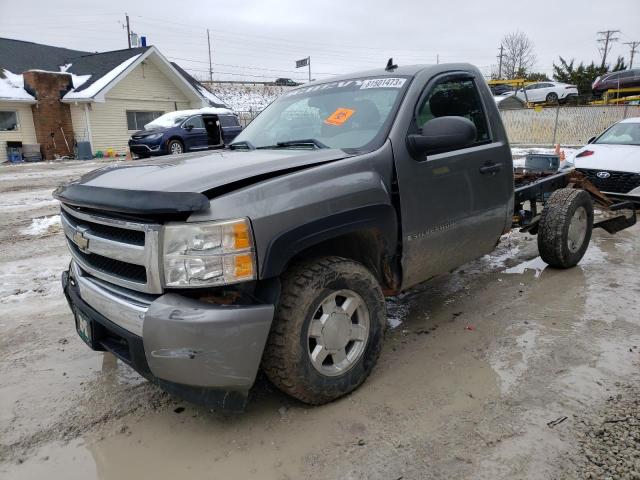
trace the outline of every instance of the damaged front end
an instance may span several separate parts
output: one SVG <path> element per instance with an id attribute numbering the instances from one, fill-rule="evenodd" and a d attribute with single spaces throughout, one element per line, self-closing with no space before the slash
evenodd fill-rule
<path id="1" fill-rule="evenodd" d="M 241 411 L 245 407 L 249 391 L 254 382 L 275 309 L 272 304 L 252 305 L 221 305 L 171 293 L 157 296 L 138 294 L 100 280 L 83 271 L 72 261 L 69 271 L 62 274 L 63 289 L 76 320 L 76 325 L 81 337 L 94 350 L 110 352 L 148 379 L 170 393 L 193 403 L 229 411 Z"/>

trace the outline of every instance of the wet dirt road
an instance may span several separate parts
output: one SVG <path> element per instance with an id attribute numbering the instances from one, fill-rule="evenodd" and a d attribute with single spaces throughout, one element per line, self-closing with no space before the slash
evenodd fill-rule
<path id="1" fill-rule="evenodd" d="M 89 351 L 75 334 L 73 322 L 59 287 L 59 274 L 69 261 L 62 234 L 53 218 L 58 208 L 48 195 L 55 185 L 100 165 L 96 162 L 0 167 L 0 196 L 3 206 L 0 223 L 0 453 L 0 478 L 21 479 L 221 478 L 292 479 L 312 477 L 334 479 L 427 479 L 434 478 L 515 479 L 583 478 L 580 448 L 582 418 L 602 408 L 610 397 L 624 394 L 638 385 L 640 333 L 640 226 L 613 236 L 597 230 L 586 256 L 578 267 L 564 271 L 545 269 L 537 256 L 535 237 L 508 235 L 494 253 L 388 301 L 390 327 L 378 366 L 358 392 L 329 405 L 312 408 L 287 398 L 261 379 L 245 415 L 226 416 L 173 399 L 106 354 Z"/>

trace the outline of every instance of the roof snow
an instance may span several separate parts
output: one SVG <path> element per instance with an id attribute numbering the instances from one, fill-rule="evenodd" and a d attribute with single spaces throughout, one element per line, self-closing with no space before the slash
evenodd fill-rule
<path id="1" fill-rule="evenodd" d="M 126 60 L 87 87 L 87 88 L 80 91 L 71 91 L 62 98 L 69 100 L 80 99 L 89 99 L 95 96 L 140 57 L 141 53 Z M 78 78 L 86 77 L 78 87 L 74 84 L 74 88 L 77 88 L 88 80 L 89 76 L 75 76 Z"/>
<path id="2" fill-rule="evenodd" d="M 195 86 L 202 96 L 203 96 L 209 101 L 215 104 L 223 105 L 225 104 L 221 99 L 205 88 L 199 85 Z"/>
<path id="3" fill-rule="evenodd" d="M 4 69 L 0 71 L 0 99 L 7 101 L 28 101 L 35 102 L 35 98 L 26 91 L 24 89 L 24 81 L 22 75 L 18 75 Z"/>

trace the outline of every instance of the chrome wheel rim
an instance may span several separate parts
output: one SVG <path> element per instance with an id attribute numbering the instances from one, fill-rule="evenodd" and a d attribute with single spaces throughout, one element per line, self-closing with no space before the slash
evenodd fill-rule
<path id="1" fill-rule="evenodd" d="M 331 293 L 321 301 L 309 324 L 307 335 L 308 354 L 314 368 L 320 373 L 327 376 L 337 376 L 343 374 L 352 368 L 362 356 L 366 348 L 370 330 L 370 316 L 366 305 L 361 296 L 350 290 L 340 290 Z"/>
<path id="2" fill-rule="evenodd" d="M 182 147 L 179 143 L 175 142 L 173 144 L 172 142 L 170 149 L 172 154 L 181 154 L 182 152 Z"/>
<path id="3" fill-rule="evenodd" d="M 588 221 L 586 209 L 581 206 L 576 209 L 570 221 L 567 239 L 568 248 L 572 253 L 576 253 L 581 248 L 585 238 L 587 230 L 587 225 Z"/>

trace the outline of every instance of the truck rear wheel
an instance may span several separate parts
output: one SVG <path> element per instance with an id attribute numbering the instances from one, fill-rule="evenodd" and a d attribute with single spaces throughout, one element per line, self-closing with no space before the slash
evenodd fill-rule
<path id="1" fill-rule="evenodd" d="M 362 264 L 340 257 L 324 257 L 319 259 L 296 264 L 283 275 L 281 296 L 263 358 L 263 369 L 273 384 L 286 393 L 306 403 L 318 405 L 332 401 L 356 389 L 367 377 L 376 363 L 381 350 L 386 319 L 384 297 L 376 279 Z"/>
<path id="2" fill-rule="evenodd" d="M 584 190 L 565 188 L 553 192 L 547 201 L 542 212 L 538 230 L 538 247 L 541 258 L 549 265 L 556 268 L 569 268 L 574 266 L 582 259 L 590 241 L 593 227 L 593 205 L 590 195 Z"/>

